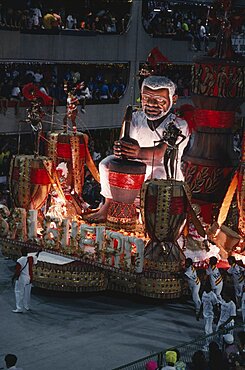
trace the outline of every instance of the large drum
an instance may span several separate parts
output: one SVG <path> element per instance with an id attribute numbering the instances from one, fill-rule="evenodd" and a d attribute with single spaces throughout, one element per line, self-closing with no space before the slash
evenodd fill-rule
<path id="1" fill-rule="evenodd" d="M 32 155 L 17 155 L 12 158 L 10 170 L 10 189 L 15 207 L 25 208 L 26 210 L 33 209 L 40 209 L 45 202 L 49 193 L 51 186 L 50 176 L 52 169 L 52 161 L 46 157 L 41 156 L 35 157 Z"/>
<path id="2" fill-rule="evenodd" d="M 184 182 L 175 180 L 163 180 L 153 179 L 145 182 L 142 187 L 141 198 L 141 208 L 142 206 L 146 230 L 153 242 L 161 243 L 162 242 L 176 242 L 182 231 L 186 221 L 187 213 L 187 200 L 184 186 Z"/>
<path id="3" fill-rule="evenodd" d="M 81 196 L 84 179 L 85 148 L 84 135 L 81 133 L 77 133 L 77 135 L 59 132 L 61 133 L 56 132 L 54 133 L 48 133 L 48 141 L 47 154 L 53 161 L 55 168 L 57 168 L 62 162 L 64 165 L 62 169 L 57 172 L 59 178 L 64 192 L 66 194 L 70 193 L 73 188 L 79 196 L 80 194 Z"/>
<path id="4" fill-rule="evenodd" d="M 116 158 L 110 162 L 109 169 L 109 182 L 112 195 L 112 201 L 110 205 L 107 217 L 107 226 L 111 228 L 118 229 L 134 230 L 136 225 L 136 207 L 134 202 L 141 188 L 144 181 L 146 169 L 146 165 L 142 162 Z"/>
<path id="5" fill-rule="evenodd" d="M 82 194 L 82 190 L 84 183 L 84 165 L 86 163 L 90 171 L 96 180 L 99 181 L 99 175 L 91 157 L 87 146 L 88 142 L 88 135 L 78 132 L 76 134 L 59 132 L 52 132 L 48 134 L 48 144 L 46 152 L 47 156 L 53 159 L 54 167 L 58 169 L 57 173 L 64 192 L 67 196 L 73 189 L 80 197 Z"/>

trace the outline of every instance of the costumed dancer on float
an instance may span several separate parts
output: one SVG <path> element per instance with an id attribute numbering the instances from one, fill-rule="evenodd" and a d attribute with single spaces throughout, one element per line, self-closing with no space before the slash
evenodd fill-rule
<path id="1" fill-rule="evenodd" d="M 33 273 L 32 266 L 37 263 L 38 256 L 41 250 L 40 250 L 33 256 L 28 256 L 26 247 L 22 247 L 21 252 L 22 256 L 18 259 L 16 264 L 15 273 L 12 279 L 13 284 L 15 280 L 15 287 L 14 289 L 15 293 L 16 305 L 16 309 L 12 310 L 13 313 L 23 313 L 24 309 L 29 310 L 30 308 L 30 303 L 32 283 Z"/>
<path id="2" fill-rule="evenodd" d="M 244 278 L 245 270 L 243 266 L 238 265 L 236 260 L 234 256 L 229 256 L 228 258 L 228 262 L 231 267 L 227 270 L 227 273 L 232 276 L 233 283 L 235 292 L 235 294 L 237 309 L 241 310 L 241 301 L 243 292 L 244 282 Z"/>
<path id="3" fill-rule="evenodd" d="M 218 268 L 217 267 L 217 263 L 218 261 L 216 257 L 215 256 L 211 256 L 209 260 L 209 265 L 206 271 L 207 276 L 209 276 L 209 278 L 213 292 L 215 293 L 217 297 L 220 302 L 222 301 L 222 297 L 221 294 L 223 287 L 223 278 Z"/>
<path id="4" fill-rule="evenodd" d="M 193 265 L 193 262 L 191 258 L 187 258 L 185 262 L 185 266 L 186 268 L 185 273 L 184 273 L 187 278 L 189 288 L 191 292 L 193 301 L 194 301 L 196 313 L 196 316 L 198 316 L 200 310 L 201 302 L 199 294 L 201 284 L 195 268 Z"/>
<path id="5" fill-rule="evenodd" d="M 142 101 L 142 110 L 133 112 L 132 121 L 130 128 L 130 137 L 138 142 L 136 143 L 130 143 L 119 140 L 114 143 L 114 155 L 118 157 L 124 156 L 129 159 L 135 159 L 143 161 L 146 165 L 146 171 L 145 180 L 153 178 L 162 179 L 167 179 L 166 165 L 171 175 L 174 167 L 174 178 L 178 180 L 185 180 L 181 168 L 181 157 L 189 139 L 189 131 L 187 122 L 169 111 L 176 102 L 178 98 L 176 91 L 176 85 L 169 79 L 163 76 L 150 76 L 143 81 L 141 89 Z M 112 197 L 109 184 L 109 163 L 114 157 L 113 155 L 107 157 L 100 162 L 99 167 L 101 182 L 101 194 L 105 197 L 105 202 L 99 211 L 91 215 L 90 221 L 101 222 L 105 221 Z M 168 130 L 168 126 L 175 125 L 178 136 L 175 141 L 175 146 L 178 150 L 174 152 L 175 160 L 174 166 L 172 161 L 164 165 L 164 155 L 168 147 L 168 145 L 164 139 L 164 133 Z M 121 135 L 123 138 L 123 129 Z"/>

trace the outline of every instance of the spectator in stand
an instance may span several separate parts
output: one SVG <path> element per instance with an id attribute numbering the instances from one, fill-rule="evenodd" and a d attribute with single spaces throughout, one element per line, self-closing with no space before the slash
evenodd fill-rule
<path id="1" fill-rule="evenodd" d="M 198 50 L 202 51 L 200 50 L 208 51 L 208 46 L 209 40 L 206 29 L 204 23 L 201 19 L 198 19 L 197 22 L 197 38 L 198 42 L 197 47 L 198 45 Z"/>
<path id="2" fill-rule="evenodd" d="M 82 82 L 81 84 L 80 82 L 81 88 L 77 89 L 76 91 L 76 95 L 80 103 L 81 107 L 81 112 L 84 113 L 85 113 L 85 107 L 86 101 L 87 99 L 91 99 L 92 97 L 88 87 L 85 83 L 86 82 Z M 79 84 L 78 85 L 79 87 Z"/>
<path id="3" fill-rule="evenodd" d="M 175 364 L 175 369 L 178 370 L 186 370 L 186 365 L 187 367 L 186 363 L 183 362 L 180 358 L 180 353 L 178 349 L 173 349 L 174 352 L 176 352 L 177 358 L 177 360 Z"/>
<path id="4" fill-rule="evenodd" d="M 189 368 L 191 370 L 209 370 L 207 361 L 206 360 L 205 356 L 203 352 L 204 351 L 199 350 L 195 352 L 192 357 L 192 361 Z"/>
<path id="5" fill-rule="evenodd" d="M 6 26 L 7 23 L 6 18 L 6 6 L 1 0 L 0 5 L 0 27 L 2 27 Z"/>
<path id="6" fill-rule="evenodd" d="M 209 368 L 209 370 L 215 370 L 220 369 L 225 370 L 229 370 L 227 361 L 223 358 L 223 356 L 222 352 L 219 347 L 219 346 L 216 342 L 212 341 L 209 345 L 209 354 L 208 359 L 209 357 L 209 364 L 208 362 Z"/>
<path id="7" fill-rule="evenodd" d="M 34 82 L 39 83 L 43 80 L 43 74 L 42 74 L 40 69 L 38 67 L 36 71 L 33 75 L 34 79 Z"/>
<path id="8" fill-rule="evenodd" d="M 37 4 L 34 4 L 34 7 L 30 9 L 29 26 L 30 29 L 37 29 L 41 27 L 42 23 L 42 14 L 40 9 L 39 9 Z"/>
<path id="9" fill-rule="evenodd" d="M 228 363 L 228 368 L 231 369 L 232 369 L 235 362 L 235 361 L 239 359 L 240 355 L 239 347 L 238 346 L 236 342 L 235 344 L 234 338 L 232 334 L 228 333 L 223 336 L 223 352 L 225 361 Z"/>
<path id="10" fill-rule="evenodd" d="M 175 351 L 167 351 L 165 354 L 166 366 L 162 367 L 161 370 L 175 370 L 176 368 L 175 369 L 175 364 L 177 361 L 177 355 Z"/>
<path id="11" fill-rule="evenodd" d="M 44 15 L 43 20 L 43 25 L 45 29 L 58 29 L 60 27 L 61 23 L 61 17 L 56 13 L 52 10 L 51 10 L 46 14 Z"/>
<path id="12" fill-rule="evenodd" d="M 121 97 L 124 93 L 125 89 L 125 86 L 123 82 L 122 78 L 118 78 L 120 79 L 116 79 L 114 83 L 111 84 L 110 90 L 112 98 L 117 98 Z"/>
<path id="13" fill-rule="evenodd" d="M 156 361 L 150 360 L 152 361 L 147 362 L 145 366 L 145 369 L 148 370 L 156 370 L 158 369 L 158 365 Z"/>
<path id="14" fill-rule="evenodd" d="M 66 19 L 66 29 L 77 29 L 77 20 L 75 16 L 74 18 L 72 14 L 71 14 L 69 14 Z"/>
<path id="15" fill-rule="evenodd" d="M 5 82 L 0 82 L 0 113 L 3 113 L 3 115 L 7 115 L 6 114 L 8 107 L 8 101 L 10 97 L 11 91 L 8 84 Z"/>
<path id="16" fill-rule="evenodd" d="M 17 356 L 13 354 L 7 354 L 4 359 L 6 364 L 7 369 L 14 370 L 23 370 L 22 368 L 18 368 L 15 366 L 17 362 Z"/>
<path id="17" fill-rule="evenodd" d="M 11 92 L 11 96 L 10 100 L 14 102 L 15 103 L 14 107 L 15 111 L 15 115 L 18 115 L 19 111 L 20 102 L 22 97 L 19 81 L 14 81 L 13 83 L 13 87 Z"/>
<path id="18" fill-rule="evenodd" d="M 111 97 L 111 96 L 108 85 L 106 79 L 105 81 L 100 83 L 99 86 L 99 90 L 100 96 L 99 94 L 99 99 L 102 100 L 110 99 Z"/>

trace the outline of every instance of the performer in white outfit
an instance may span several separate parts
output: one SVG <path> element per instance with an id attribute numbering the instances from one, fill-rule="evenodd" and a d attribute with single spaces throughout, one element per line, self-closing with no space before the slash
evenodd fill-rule
<path id="1" fill-rule="evenodd" d="M 187 258 L 185 262 L 186 269 L 185 274 L 186 275 L 189 287 L 190 290 L 192 294 L 192 298 L 194 302 L 196 311 L 196 315 L 198 315 L 200 308 L 201 304 L 200 295 L 199 297 L 200 286 L 201 286 L 199 277 L 197 275 L 196 269 L 194 268 L 192 259 L 191 258 Z"/>
<path id="2" fill-rule="evenodd" d="M 202 297 L 202 302 L 200 310 L 198 315 L 198 319 L 200 318 L 201 314 L 202 313 L 203 313 L 204 321 L 204 325 L 205 335 L 209 335 L 213 333 L 213 324 L 215 316 L 217 316 L 219 303 L 218 299 L 216 295 L 212 290 L 211 285 L 209 281 L 206 281 L 206 282 L 204 290 Z M 210 341 L 208 337 L 206 340 L 206 344 L 204 345 L 203 350 L 208 350 L 208 346 Z"/>
<path id="3" fill-rule="evenodd" d="M 180 134 L 176 141 L 175 146 L 178 148 L 174 166 L 176 170 L 174 175 L 177 180 L 185 180 L 181 171 L 181 157 L 189 139 L 189 129 L 186 121 L 169 112 L 172 106 L 177 100 L 178 96 L 175 94 L 176 86 L 172 81 L 165 77 L 161 76 L 150 76 L 144 80 L 141 88 L 142 100 L 142 111 L 134 112 L 130 129 L 130 137 L 136 140 L 138 143 L 129 143 L 122 140 L 116 141 L 114 147 L 114 155 L 118 157 L 124 156 L 130 159 L 142 160 L 147 165 L 145 179 L 155 178 L 162 179 L 167 179 L 164 163 L 164 155 L 168 146 L 164 140 L 164 133 L 166 133 L 168 126 L 173 122 L 177 130 Z M 108 212 L 109 204 L 112 198 L 109 183 L 109 163 L 114 156 L 110 156 L 100 162 L 99 168 L 101 181 L 101 193 L 105 198 L 105 203 L 99 211 L 91 216 L 91 219 L 95 221 L 104 221 Z"/>
<path id="4" fill-rule="evenodd" d="M 226 272 L 232 276 L 235 292 L 237 308 L 240 309 L 241 305 L 241 301 L 243 292 L 244 280 L 245 268 L 239 265 L 238 265 L 234 256 L 229 256 L 228 259 L 229 264 L 231 267 Z"/>
<path id="5" fill-rule="evenodd" d="M 30 308 L 30 300 L 32 284 L 32 276 L 33 278 L 32 266 L 37 263 L 37 259 L 40 252 L 39 250 L 35 256 L 28 256 L 27 250 L 24 246 L 21 250 L 22 255 L 17 261 L 16 266 L 15 273 L 13 277 L 13 282 L 16 278 L 15 285 L 15 289 L 16 309 L 12 310 L 12 312 L 17 313 L 23 313 L 24 309 L 29 310 Z"/>
<path id="6" fill-rule="evenodd" d="M 217 267 L 217 263 L 218 261 L 216 257 L 212 256 L 209 260 L 209 266 L 206 271 L 206 273 L 209 277 L 209 278 L 213 292 L 214 292 L 221 303 L 222 300 L 221 294 L 223 287 L 223 279 L 221 274 L 218 268 Z"/>
<path id="7" fill-rule="evenodd" d="M 244 329 L 245 332 L 245 285 L 244 283 L 243 290 L 243 291 L 241 303 L 242 316 Z"/>
<path id="8" fill-rule="evenodd" d="M 223 298 L 221 302 L 220 313 L 220 317 L 216 329 L 218 330 L 222 328 L 224 328 L 228 329 L 233 327 L 234 325 L 234 320 L 236 316 L 236 306 L 229 296 Z M 232 330 L 230 330 L 229 333 L 233 334 Z"/>

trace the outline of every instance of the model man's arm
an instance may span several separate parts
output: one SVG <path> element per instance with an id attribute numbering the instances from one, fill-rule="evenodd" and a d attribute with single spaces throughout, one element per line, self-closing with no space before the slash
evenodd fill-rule
<path id="1" fill-rule="evenodd" d="M 140 147 L 137 141 L 133 143 L 126 142 L 122 140 L 118 140 L 120 141 L 115 141 L 113 149 L 114 149 L 114 154 L 117 158 L 118 157 L 124 156 L 130 159 L 152 160 L 154 154 L 155 159 L 161 160 L 163 158 L 168 145 L 167 144 L 163 142 L 159 144 L 154 147 Z"/>

